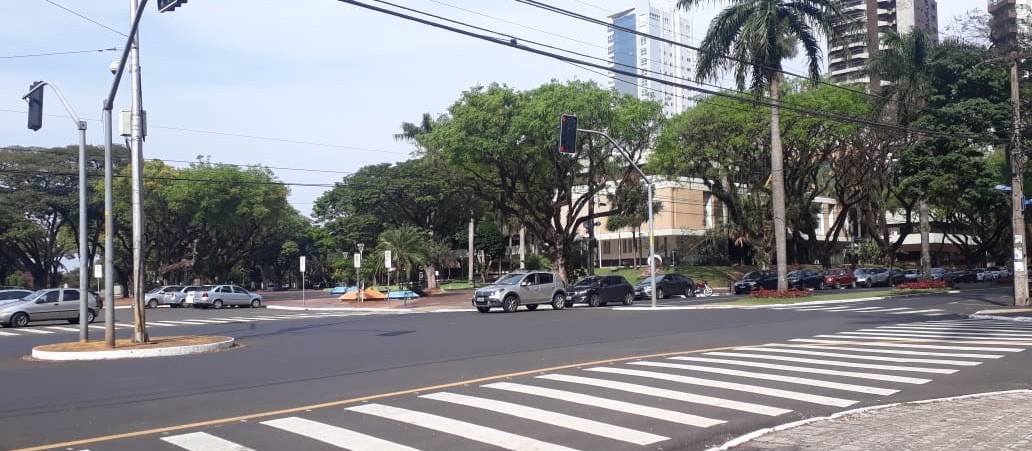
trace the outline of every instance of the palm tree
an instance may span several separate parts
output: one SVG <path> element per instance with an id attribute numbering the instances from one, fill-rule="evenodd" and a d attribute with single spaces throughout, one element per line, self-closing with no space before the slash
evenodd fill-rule
<path id="1" fill-rule="evenodd" d="M 378 239 L 376 254 L 379 258 L 378 267 L 386 267 L 384 255 L 388 250 L 392 253 L 391 265 L 398 269 L 398 273 L 410 277 L 411 270 L 421 265 L 427 263 L 426 246 L 429 236 L 427 232 L 417 227 L 409 225 L 404 225 L 397 228 L 389 229 L 381 233 Z"/>
<path id="2" fill-rule="evenodd" d="M 443 119 L 435 120 L 430 113 L 423 113 L 422 117 L 419 124 L 415 124 L 408 122 L 403 122 L 401 125 L 402 132 L 394 135 L 394 140 L 410 142 L 415 145 L 417 149 L 415 153 L 418 156 L 428 156 L 428 148 L 424 138 L 431 133 L 434 127 L 442 123 Z"/>
<path id="3" fill-rule="evenodd" d="M 867 62 L 865 71 L 891 83 L 881 89 L 880 97 L 875 98 L 875 110 L 880 113 L 886 113 L 892 115 L 898 124 L 906 127 L 919 117 L 928 97 L 934 93 L 933 76 L 931 65 L 932 55 L 937 46 L 937 41 L 920 29 L 914 28 L 902 35 L 891 31 L 885 33 L 883 40 L 883 49 Z M 927 197 L 923 189 L 919 194 L 918 203 L 921 244 L 921 264 L 923 277 L 927 280 L 930 276 L 931 266 L 929 237 L 930 231 Z M 907 143 L 913 144 L 914 135 L 908 133 Z"/>
<path id="4" fill-rule="evenodd" d="M 782 61 L 795 55 L 797 44 L 801 43 L 808 62 L 808 76 L 815 81 L 819 78 L 821 51 L 815 32 L 838 39 L 833 26 L 847 22 L 842 13 L 839 0 L 725 0 L 730 4 L 713 19 L 702 42 L 696 73 L 698 79 L 713 79 L 726 68 L 733 68 L 739 89 L 744 89 L 746 77 L 751 79 L 750 87 L 757 92 L 769 89 L 771 109 L 771 186 L 778 282 L 778 290 L 787 290 L 787 244 L 783 155 L 780 128 L 780 84 L 782 80 Z M 712 0 L 677 0 L 678 7 L 688 9 Z"/>

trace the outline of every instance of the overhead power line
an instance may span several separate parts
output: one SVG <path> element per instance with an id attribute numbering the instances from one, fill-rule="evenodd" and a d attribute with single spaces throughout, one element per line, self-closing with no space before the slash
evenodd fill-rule
<path id="1" fill-rule="evenodd" d="M 710 95 L 723 97 L 746 103 L 769 107 L 773 106 L 771 102 L 758 99 L 748 94 L 736 91 L 737 95 L 698 87 L 601 65 L 559 54 L 545 51 L 521 44 L 518 38 L 504 39 L 485 35 L 402 13 L 353 0 L 338 0 L 338 1 L 415 22 L 497 44 L 510 47 L 563 61 L 570 62 L 637 78 L 648 80 Z M 853 117 L 839 114 L 816 111 L 780 103 L 781 109 L 806 115 L 825 118 L 843 122 L 899 131 L 906 131 L 935 136 L 975 140 L 983 142 L 1001 142 L 999 139 L 969 134 L 954 134 L 901 126 L 865 118 Z M 381 3 L 390 3 L 377 0 Z"/>
<path id="2" fill-rule="evenodd" d="M 43 53 L 31 54 L 11 55 L 6 55 L 0 56 L 0 59 L 29 58 L 34 57 L 53 56 L 75 54 L 104 52 L 121 50 L 113 47 L 112 48 L 85 50 Z"/>
<path id="3" fill-rule="evenodd" d="M 110 27 L 69 8 L 58 3 L 52 0 L 43 0 L 49 3 L 74 15 L 108 30 L 118 34 L 124 37 L 129 37 L 125 33 Z"/>

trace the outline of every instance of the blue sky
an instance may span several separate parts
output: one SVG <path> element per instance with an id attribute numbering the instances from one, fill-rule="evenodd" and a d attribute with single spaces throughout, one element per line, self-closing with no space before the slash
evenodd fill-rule
<path id="1" fill-rule="evenodd" d="M 532 89 L 551 80 L 595 80 L 604 85 L 604 76 L 566 63 L 439 30 L 333 0 L 192 0 L 172 13 L 157 13 L 155 0 L 149 0 L 140 28 L 143 100 L 150 124 L 143 157 L 160 159 L 180 167 L 202 155 L 220 163 L 268 165 L 285 183 L 330 185 L 366 165 L 406 160 L 412 146 L 392 139 L 403 121 L 417 122 L 423 113 L 441 114 L 471 86 L 498 82 L 520 89 Z M 88 121 L 87 143 L 102 146 L 101 107 L 113 80 L 108 68 L 121 52 L 97 50 L 123 47 L 129 26 L 129 1 L 0 0 L 0 146 L 14 145 L 51 147 L 76 144 L 78 134 L 55 95 L 46 93 L 44 128 L 37 132 L 26 129 L 26 105 L 21 99 L 33 80 L 45 80 L 57 85 L 81 118 Z M 396 0 L 396 4 L 538 42 L 605 58 L 606 28 L 507 0 Z M 633 0 L 543 1 L 599 19 L 633 4 Z M 291 185 L 291 202 L 302 214 L 309 214 L 313 203 L 329 187 Z M 967 0 L 939 0 L 940 30 L 956 15 L 975 7 L 984 10 L 984 1 L 972 6 Z M 692 12 L 695 42 L 702 37 L 714 9 Z M 124 77 L 114 109 L 128 108 L 129 75 Z M 801 65 L 789 65 L 792 71 L 803 72 Z M 65 55 L 25 56 L 79 51 Z"/>

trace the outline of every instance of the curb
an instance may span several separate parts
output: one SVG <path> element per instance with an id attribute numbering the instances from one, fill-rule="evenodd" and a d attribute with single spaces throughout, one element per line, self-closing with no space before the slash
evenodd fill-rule
<path id="1" fill-rule="evenodd" d="M 207 343 L 192 345 L 162 347 L 146 349 L 135 349 L 88 351 L 50 351 L 45 348 L 53 345 L 44 345 L 33 348 L 31 357 L 38 360 L 55 361 L 79 361 L 136 358 L 162 357 L 212 352 L 229 348 L 234 345 L 235 339 L 231 337 L 211 337 L 218 340 L 211 343 Z"/>

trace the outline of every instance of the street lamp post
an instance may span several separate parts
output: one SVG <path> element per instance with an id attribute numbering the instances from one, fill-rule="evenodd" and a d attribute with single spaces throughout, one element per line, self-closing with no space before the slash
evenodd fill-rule
<path id="1" fill-rule="evenodd" d="M 362 282 L 360 274 L 360 270 L 363 252 L 365 246 L 362 242 L 357 244 L 358 252 L 357 257 L 355 261 L 356 275 L 356 287 L 358 291 L 358 298 L 360 303 L 364 303 L 364 290 L 362 286 Z"/>

